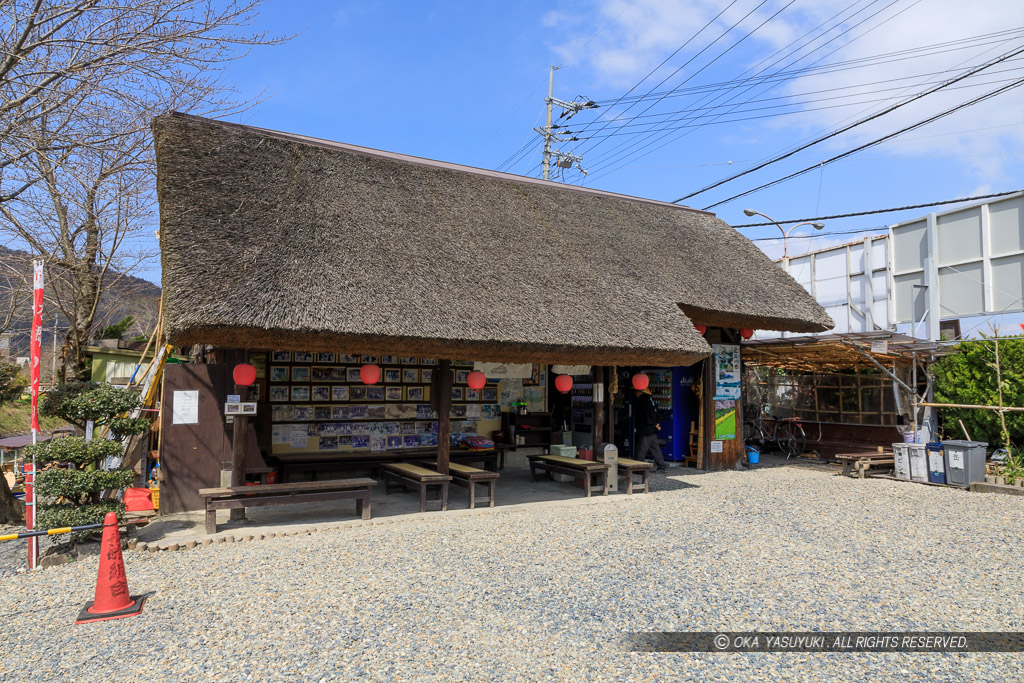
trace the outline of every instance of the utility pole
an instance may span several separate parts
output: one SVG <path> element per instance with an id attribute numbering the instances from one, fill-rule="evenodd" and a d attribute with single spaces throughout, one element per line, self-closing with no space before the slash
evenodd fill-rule
<path id="1" fill-rule="evenodd" d="M 543 167 L 542 179 L 550 180 L 551 161 L 554 156 L 556 166 L 560 168 L 571 168 L 574 164 L 585 176 L 588 172 L 581 167 L 582 156 L 576 155 L 563 152 L 557 149 L 552 150 L 552 142 L 569 142 L 579 140 L 569 131 L 554 132 L 563 126 L 552 125 L 553 106 L 559 106 L 563 111 L 559 118 L 570 118 L 583 109 L 599 108 L 596 103 L 582 96 L 578 97 L 576 101 L 569 102 L 558 99 L 553 96 L 553 81 L 554 71 L 559 68 L 552 65 L 550 69 L 548 94 L 545 101 L 546 107 L 546 123 L 544 129 L 533 129 L 544 138 Z"/>

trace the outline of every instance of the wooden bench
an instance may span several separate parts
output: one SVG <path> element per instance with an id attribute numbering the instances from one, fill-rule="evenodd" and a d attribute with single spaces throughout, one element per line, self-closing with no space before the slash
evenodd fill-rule
<path id="1" fill-rule="evenodd" d="M 528 455 L 528 459 L 532 477 L 536 482 L 538 469 L 546 472 L 549 479 L 552 473 L 558 473 L 576 477 L 583 477 L 585 496 L 590 498 L 595 487 L 593 477 L 597 477 L 598 482 L 596 486 L 606 496 L 609 492 L 607 479 L 608 471 L 610 466 L 604 463 L 554 455 Z"/>
<path id="2" fill-rule="evenodd" d="M 356 512 L 363 520 L 371 518 L 370 489 L 378 483 L 370 478 L 356 478 L 330 481 L 215 488 L 200 489 L 198 493 L 204 499 L 206 512 L 205 530 L 207 534 L 216 534 L 216 510 L 228 509 L 329 501 L 333 500 L 356 499 Z"/>
<path id="3" fill-rule="evenodd" d="M 449 475 L 453 478 L 451 483 L 468 489 L 469 499 L 469 508 L 474 510 L 476 502 L 488 503 L 489 507 L 494 507 L 494 496 L 495 482 L 500 477 L 499 473 L 480 469 L 456 463 L 449 463 Z M 487 487 L 487 495 L 483 497 L 476 497 L 476 488 L 478 484 Z M 431 464 L 436 468 L 436 462 Z"/>
<path id="4" fill-rule="evenodd" d="M 635 475 L 640 475 L 641 479 L 639 483 L 645 493 L 649 492 L 648 476 L 650 470 L 654 469 L 654 463 L 625 458 L 618 458 L 618 469 L 619 477 L 626 477 L 627 481 L 627 495 L 631 495 L 633 491 Z"/>
<path id="5" fill-rule="evenodd" d="M 447 511 L 448 495 L 448 486 L 453 477 L 418 465 L 403 463 L 390 463 L 382 465 L 382 470 L 385 481 L 385 493 L 390 494 L 393 485 L 406 490 L 411 487 L 418 488 L 420 496 L 420 511 L 425 512 L 428 508 L 439 505 L 442 511 Z M 439 489 L 440 498 L 427 499 L 427 494 L 430 487 L 435 487 Z"/>
<path id="6" fill-rule="evenodd" d="M 834 458 L 843 464 L 843 475 L 848 476 L 855 470 L 860 478 L 865 478 L 868 469 L 875 467 L 884 467 L 888 466 L 891 469 L 894 465 L 894 458 L 893 453 L 863 452 L 859 453 L 842 453 L 834 455 Z"/>

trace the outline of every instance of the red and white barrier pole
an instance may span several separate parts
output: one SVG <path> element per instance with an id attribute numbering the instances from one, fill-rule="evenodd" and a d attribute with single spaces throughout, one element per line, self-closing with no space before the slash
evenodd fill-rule
<path id="1" fill-rule="evenodd" d="M 35 501 L 34 482 L 35 468 L 34 463 L 25 465 L 25 509 L 26 529 L 30 532 L 35 529 Z M 31 571 L 37 568 L 39 554 L 37 537 L 27 537 L 28 551 L 28 567 Z"/>
<path id="2" fill-rule="evenodd" d="M 32 443 L 36 444 L 40 429 L 38 419 L 38 402 L 40 378 L 42 319 L 44 285 L 43 276 L 43 260 L 33 261 L 33 313 L 30 343 L 30 378 Z M 28 531 L 34 531 L 36 516 L 36 498 L 34 488 L 34 480 L 36 469 L 35 454 L 33 451 L 31 473 L 28 472 L 28 465 L 25 465 L 26 473 L 25 481 L 26 489 L 26 527 Z M 30 570 L 37 568 L 39 556 L 38 540 L 35 536 L 28 539 L 28 566 Z"/>

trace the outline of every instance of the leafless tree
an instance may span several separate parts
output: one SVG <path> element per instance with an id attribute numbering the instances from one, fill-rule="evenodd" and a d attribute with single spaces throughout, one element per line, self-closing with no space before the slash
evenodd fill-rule
<path id="1" fill-rule="evenodd" d="M 150 117 L 173 109 L 220 116 L 250 107 L 222 79 L 224 67 L 252 46 L 276 43 L 280 39 L 244 32 L 265 0 L 214 2 L 210 0 L 0 0 L 0 236 L 47 261 L 47 296 L 67 322 L 62 366 L 68 379 L 80 376 L 84 369 L 84 347 L 102 320 L 103 303 L 127 275 L 154 256 L 153 241 L 145 239 L 155 230 L 155 164 L 149 129 Z"/>

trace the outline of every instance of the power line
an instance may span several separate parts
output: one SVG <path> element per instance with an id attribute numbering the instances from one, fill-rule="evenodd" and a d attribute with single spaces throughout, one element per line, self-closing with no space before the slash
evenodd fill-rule
<path id="1" fill-rule="evenodd" d="M 726 103 L 701 107 L 697 106 L 677 111 L 635 116 L 625 120 L 634 123 L 623 123 L 615 131 L 603 136 L 591 135 L 580 139 L 590 139 L 596 137 L 613 137 L 621 134 L 624 129 L 641 126 L 652 126 L 645 132 L 663 130 L 676 130 L 689 126 L 681 126 L 660 128 L 656 127 L 666 121 L 638 122 L 638 119 L 661 117 L 678 114 L 693 114 L 704 112 L 690 121 L 712 115 L 715 110 L 731 106 L 733 108 L 725 114 L 749 112 L 800 106 L 888 92 L 895 90 L 905 90 L 907 86 L 896 86 L 856 92 L 846 92 L 875 85 L 883 85 L 896 82 L 951 73 L 957 69 L 949 69 L 941 71 L 931 72 L 839 87 L 748 100 L 738 105 Z M 779 100 L 786 100 L 784 104 L 738 109 L 738 106 L 774 102 Z M 1020 66 L 993 71 L 985 75 L 995 75 L 1020 71 Z M 846 103 L 839 106 L 850 106 L 858 104 L 886 101 L 895 98 L 885 98 Z M 959 89 L 1000 82 L 1008 82 L 1015 79 L 1009 78 L 953 88 Z M 795 99 L 815 95 L 836 92 L 841 91 L 847 94 L 805 99 Z M 1024 61 L 1024 57 L 1007 61 L 1012 62 Z"/>
<path id="2" fill-rule="evenodd" d="M 1022 190 L 1013 190 L 1004 192 L 931 202 L 927 203 L 884 209 L 871 210 L 810 218 L 805 218 L 767 222 L 733 225 L 734 228 L 744 228 L 770 226 L 778 224 L 784 224 L 830 220 L 885 213 L 890 213 L 942 205 L 1000 197 L 1022 192 Z"/>
<path id="3" fill-rule="evenodd" d="M 848 151 L 796 172 L 717 202 L 704 208 L 706 210 L 786 181 L 823 166 L 830 164 L 887 140 L 898 136 L 905 132 L 921 127 L 961 110 L 979 103 L 1013 89 L 1024 85 L 1024 78 L 992 91 L 967 102 L 963 103 L 877 139 L 854 148 Z M 675 200 L 674 204 L 681 200 Z"/>
<path id="4" fill-rule="evenodd" d="M 778 71 L 763 75 L 758 75 L 676 89 L 652 94 L 651 96 L 679 97 L 709 91 L 728 90 L 752 81 L 766 82 L 776 79 L 783 81 L 799 76 L 820 72 L 827 74 L 843 71 L 906 61 L 923 57 L 929 57 L 987 45 L 1005 43 L 1007 40 L 993 40 L 975 45 L 967 44 L 984 39 L 1022 33 L 1024 26 L 975 36 L 970 38 L 931 44 L 914 48 L 820 65 L 811 65 L 788 71 Z M 596 100 L 597 104 L 604 106 L 613 100 Z M 935 49 L 960 44 L 961 46 L 940 50 Z M 926 50 L 937 50 L 924 54 L 915 54 Z M 633 99 L 624 97 L 623 102 Z M 887 57 L 894 57 L 894 59 L 883 59 Z M 935 74 L 918 74 L 922 76 Z"/>
<path id="5" fill-rule="evenodd" d="M 626 97 L 666 64 L 670 60 L 701 34 L 739 0 L 733 0 L 729 5 L 724 8 L 652 70 L 607 108 L 610 110 L 615 107 Z M 724 33 L 703 49 L 683 65 L 684 67 L 715 42 L 735 27 L 735 25 Z M 666 79 L 663 80 L 643 97 L 649 95 L 656 88 L 664 83 Z M 597 132 L 601 131 L 611 123 L 610 118 Z M 583 126 L 579 132 L 585 131 L 594 121 Z M 637 100 L 628 106 L 622 113 L 629 110 Z M 667 78 L 674 76 L 680 70 L 678 69 Z M 756 7 L 762 6 L 768 0 L 762 0 L 761 4 Z"/>
<path id="6" fill-rule="evenodd" d="M 745 35 L 687 77 L 679 84 L 680 86 L 690 81 L 753 35 L 765 25 L 791 6 L 795 0 L 791 0 L 787 4 L 749 31 Z M 673 73 L 673 75 L 690 63 L 705 50 L 730 32 L 764 4 L 763 2 L 753 9 L 710 44 Z M 622 147 L 621 143 L 596 161 L 600 161 L 614 155 Z M 644 109 L 644 114 L 663 100 L 664 96 Z M 591 152 L 604 141 L 602 140 L 593 145 L 587 152 Z"/>
<path id="7" fill-rule="evenodd" d="M 642 136 L 651 132 L 674 131 L 699 128 L 708 125 L 718 125 L 795 115 L 867 104 L 886 102 L 893 100 L 893 97 L 884 97 L 846 102 L 818 107 L 807 107 L 806 105 L 838 99 L 845 99 L 857 95 L 842 95 L 838 96 L 815 99 L 729 112 L 725 114 L 715 115 L 711 112 L 692 117 L 688 123 L 666 127 L 653 127 L 642 130 L 621 130 L 600 137 L 604 138 L 615 137 Z M 979 88 L 988 85 L 1015 82 L 1017 78 L 1006 78 L 952 87 L 950 91 Z M 725 119 L 720 117 L 735 113 L 744 113 L 783 108 L 799 106 L 805 107 L 792 111 L 785 111 Z M 860 93 L 865 95 L 899 88 Z M 700 119 L 714 117 L 706 122 Z M 650 124 L 639 123 L 634 125 L 641 126 Z M 1019 71 L 1018 68 L 1005 71 Z"/>
<path id="8" fill-rule="evenodd" d="M 768 0 L 761 0 L 761 2 L 744 15 L 744 16 L 723 32 L 710 43 L 704 47 L 666 77 L 647 93 L 648 95 L 677 74 L 723 38 L 730 33 L 740 24 L 756 11 L 766 4 Z M 686 78 L 680 85 L 684 84 L 693 78 L 704 70 L 762 26 L 768 21 L 766 21 L 735 43 L 717 57 L 697 71 Z M 720 12 L 709 24 L 712 23 L 738 0 L 734 0 L 731 4 Z M 789 3 L 769 18 L 769 20 L 791 5 L 796 0 L 790 0 Z M 658 104 L 664 96 L 647 107 L 642 113 L 645 113 Z M 612 123 L 613 119 L 609 119 L 597 132 L 599 133 Z M 664 61 L 667 61 L 686 46 L 685 44 Z M 598 142 L 593 145 L 588 151 L 588 153 L 592 151 L 602 143 Z M 627 107 L 623 112 L 627 111 L 640 100 L 636 100 Z"/>
<path id="9" fill-rule="evenodd" d="M 822 233 L 789 235 L 786 239 L 811 239 L 828 237 L 834 235 L 857 234 L 882 230 L 887 227 L 883 225 L 873 227 L 855 230 L 823 232 Z M 781 241 L 785 238 L 779 237 L 761 237 L 759 238 L 748 238 L 751 242 L 774 241 Z M 736 228 L 742 226 L 732 226 Z"/>
<path id="10" fill-rule="evenodd" d="M 947 80 L 937 86 L 928 89 L 905 100 L 830 133 L 823 135 L 788 152 L 768 160 L 748 169 L 711 184 L 701 189 L 676 199 L 671 203 L 677 203 L 732 181 L 768 166 L 826 140 L 830 139 L 894 111 L 976 74 L 989 67 L 1012 58 L 1024 52 L 1024 48 L 1018 48 L 1002 55 L 979 66 L 971 69 L 963 74 Z M 899 132 L 904 132 L 913 128 L 908 128 Z M 918 128 L 922 123 L 914 125 Z M 925 121 L 935 120 L 932 118 Z"/>
<path id="11" fill-rule="evenodd" d="M 623 162 L 631 157 L 635 157 L 639 154 L 645 156 L 652 153 L 668 144 L 670 141 L 665 139 L 671 135 L 673 131 L 664 132 L 655 139 L 651 140 L 639 148 L 621 153 L 615 156 L 602 167 L 594 170 L 599 171 L 605 169 L 613 163 L 618 163 Z M 896 4 L 900 0 L 893 0 L 889 4 L 853 25 L 840 32 L 839 34 L 831 37 L 823 44 L 817 46 L 808 53 L 802 56 L 794 58 L 787 66 L 791 66 L 798 61 L 806 58 L 838 39 L 842 36 L 852 31 L 891 7 Z M 783 60 L 796 54 L 812 43 L 825 36 L 836 27 L 831 27 L 820 35 L 808 42 L 780 57 L 754 74 L 756 76 L 779 63 Z M 922 1 L 918 0 L 906 8 L 887 18 L 879 24 L 869 29 L 852 40 L 852 42 L 875 30 L 900 14 L 901 14 Z M 809 66 L 813 66 L 832 55 L 841 48 L 837 47 L 819 58 Z M 878 0 L 874 0 L 870 4 L 854 13 L 851 17 L 864 11 L 878 2 Z M 815 31 L 843 12 L 840 12 L 805 35 L 805 36 Z M 793 41 L 790 45 L 776 52 L 773 56 L 778 55 L 798 41 Z M 748 92 L 757 87 L 756 84 L 745 87 L 744 92 Z M 702 126 L 697 126 L 681 135 L 685 136 Z M 766 60 L 762 60 L 759 64 L 743 73 L 747 73 L 761 64 Z M 643 151 L 660 142 L 658 146 L 645 152 Z M 718 96 L 721 97 L 730 91 L 726 91 Z M 741 102 L 736 104 L 736 108 L 744 103 Z M 734 99 L 738 95 L 733 95 L 729 100 Z M 683 120 L 683 117 L 676 120 L 679 121 Z M 776 73 L 782 72 L 780 68 Z M 724 113 L 715 118 L 720 118 Z M 615 149 L 621 148 L 621 145 Z"/>

